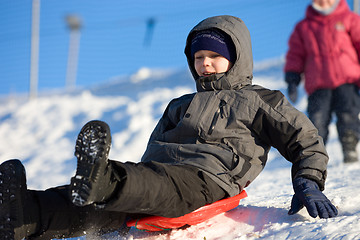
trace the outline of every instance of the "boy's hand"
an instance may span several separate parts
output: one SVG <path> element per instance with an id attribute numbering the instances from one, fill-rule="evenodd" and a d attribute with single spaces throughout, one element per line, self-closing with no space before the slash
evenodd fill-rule
<path id="1" fill-rule="evenodd" d="M 287 92 L 288 90 L 288 96 L 290 100 L 294 103 L 297 101 L 298 94 L 297 87 L 299 84 L 301 80 L 301 77 L 299 73 L 291 72 L 286 72 L 285 75 L 285 81 L 288 85 Z"/>
<path id="2" fill-rule="evenodd" d="M 330 201 L 319 189 L 317 183 L 311 180 L 304 178 L 297 178 L 293 181 L 293 185 L 295 193 L 292 199 L 291 208 L 287 214 L 292 215 L 296 213 L 305 206 L 310 216 L 315 218 L 318 216 L 321 218 L 329 218 L 337 216 L 338 212 L 336 208 Z"/>
<path id="3" fill-rule="evenodd" d="M 290 100 L 294 103 L 297 101 L 298 94 L 297 87 L 295 84 L 292 83 L 288 85 L 288 95 Z"/>

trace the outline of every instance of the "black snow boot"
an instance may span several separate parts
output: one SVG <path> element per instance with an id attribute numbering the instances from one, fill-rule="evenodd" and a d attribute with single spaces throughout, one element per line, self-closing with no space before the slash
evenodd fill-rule
<path id="1" fill-rule="evenodd" d="M 358 138 L 357 138 L 355 133 L 351 131 L 346 131 L 340 140 L 342 145 L 344 158 L 344 163 L 346 163 L 357 162 L 359 158 L 356 148 L 358 142 Z"/>
<path id="2" fill-rule="evenodd" d="M 39 216 L 39 208 L 32 198 L 27 192 L 26 177 L 25 170 L 22 164 L 19 160 L 8 160 L 0 165 L 0 239 L 19 240 L 31 235 L 35 233 L 38 227 L 37 221 Z"/>
<path id="3" fill-rule="evenodd" d="M 77 159 L 77 166 L 76 175 L 71 178 L 70 191 L 70 196 L 73 203 L 77 206 L 86 206 L 94 203 L 100 205 L 106 201 L 112 194 L 116 186 L 116 181 L 113 176 L 111 165 L 108 159 L 111 143 L 111 135 L 109 126 L 104 122 L 95 120 L 87 123 L 81 130 L 78 136 L 75 149 L 75 155 Z"/>

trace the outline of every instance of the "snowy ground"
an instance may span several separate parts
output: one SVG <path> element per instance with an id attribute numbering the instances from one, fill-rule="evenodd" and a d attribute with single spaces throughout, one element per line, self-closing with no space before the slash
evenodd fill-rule
<path id="1" fill-rule="evenodd" d="M 86 89 L 81 89 L 71 93 L 65 93 L 60 90 L 43 93 L 37 99 L 30 101 L 19 95 L 0 98 L 0 162 L 13 158 L 21 159 L 26 167 L 29 188 L 40 189 L 67 183 L 75 171 L 76 160 L 73 156 L 75 138 L 82 125 L 93 119 L 100 119 L 108 122 L 112 130 L 113 142 L 110 158 L 122 161 L 138 161 L 146 145 L 148 137 L 167 104 L 172 98 L 194 91 L 194 84 L 187 70 L 151 70 L 144 68 L 132 76 L 126 77 L 117 77 L 105 84 Z M 248 197 L 242 200 L 239 206 L 233 210 L 215 217 L 201 224 L 182 230 L 175 230 L 165 233 L 149 234 L 132 229 L 126 239 L 258 239 L 360 239 L 360 163 L 345 165 L 342 161 L 341 148 L 338 141 L 335 125 L 332 123 L 327 148 L 330 157 L 325 194 L 338 207 L 339 216 L 332 219 L 311 219 L 305 209 L 292 216 L 287 215 L 293 193 L 290 178 L 290 164 L 279 155 L 274 148 L 270 153 L 268 164 L 260 175 L 247 189 Z M 282 60 L 275 59 L 255 64 L 254 83 L 273 89 L 279 89 L 286 94 L 282 71 Z M 295 106 L 300 110 L 305 111 L 307 101 L 304 92 L 300 89 L 300 98 Z M 122 239 L 114 234 L 107 239 Z"/>

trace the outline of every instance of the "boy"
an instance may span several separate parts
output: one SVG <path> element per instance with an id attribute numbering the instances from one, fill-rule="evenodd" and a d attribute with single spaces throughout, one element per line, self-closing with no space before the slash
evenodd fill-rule
<path id="1" fill-rule="evenodd" d="M 304 74 L 305 88 L 308 94 L 308 107 L 307 111 L 310 119 L 318 130 L 326 144 L 328 136 L 328 128 L 334 112 L 337 118 L 337 129 L 340 142 L 342 146 L 345 163 L 357 162 L 359 158 L 356 148 L 359 140 L 360 132 L 360 95 L 359 91 L 360 83 L 360 17 L 350 10 L 345 0 L 313 0 L 311 5 L 307 7 L 305 19 L 297 24 L 289 40 L 289 49 L 286 56 L 285 73 L 285 80 L 288 84 L 288 93 L 290 98 L 294 103 L 297 99 L 297 87 L 301 80 L 301 74 Z"/>
<path id="2" fill-rule="evenodd" d="M 323 143 L 316 130 L 307 117 L 291 106 L 279 91 L 273 91 L 257 86 L 251 85 L 253 68 L 250 35 L 242 19 L 230 16 L 216 16 L 204 20 L 192 29 L 187 39 L 185 50 L 190 69 L 196 82 L 197 92 L 172 100 L 152 133 L 146 150 L 140 163 L 122 162 L 107 160 L 111 142 L 110 129 L 106 123 L 99 121 L 91 121 L 81 129 L 76 143 L 75 152 L 78 162 L 76 174 L 68 185 L 42 191 L 27 190 L 24 169 L 19 160 L 10 160 L 0 165 L 0 193 L 2 193 L 1 212 L 7 218 L 0 220 L 0 234 L 3 239 L 19 239 L 29 236 L 33 239 L 44 239 L 84 235 L 84 231 L 113 231 L 121 227 L 126 217 L 136 214 L 156 215 L 168 217 L 178 217 L 217 200 L 238 194 L 254 180 L 264 167 L 271 146 L 276 147 L 286 159 L 293 163 L 292 175 L 295 194 L 292 201 L 289 214 L 294 214 L 305 206 L 312 217 L 327 218 L 337 216 L 337 210 L 321 192 L 324 188 L 328 158 Z"/>

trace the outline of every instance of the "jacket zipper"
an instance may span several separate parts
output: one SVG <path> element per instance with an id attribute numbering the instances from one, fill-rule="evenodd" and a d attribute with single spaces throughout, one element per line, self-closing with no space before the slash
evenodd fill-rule
<path id="1" fill-rule="evenodd" d="M 211 123 L 208 133 L 210 135 L 212 134 L 219 117 L 219 114 L 222 119 L 224 116 L 224 110 L 223 108 L 226 104 L 227 103 L 223 100 L 221 100 L 219 104 L 219 109 L 216 111 Z"/>

